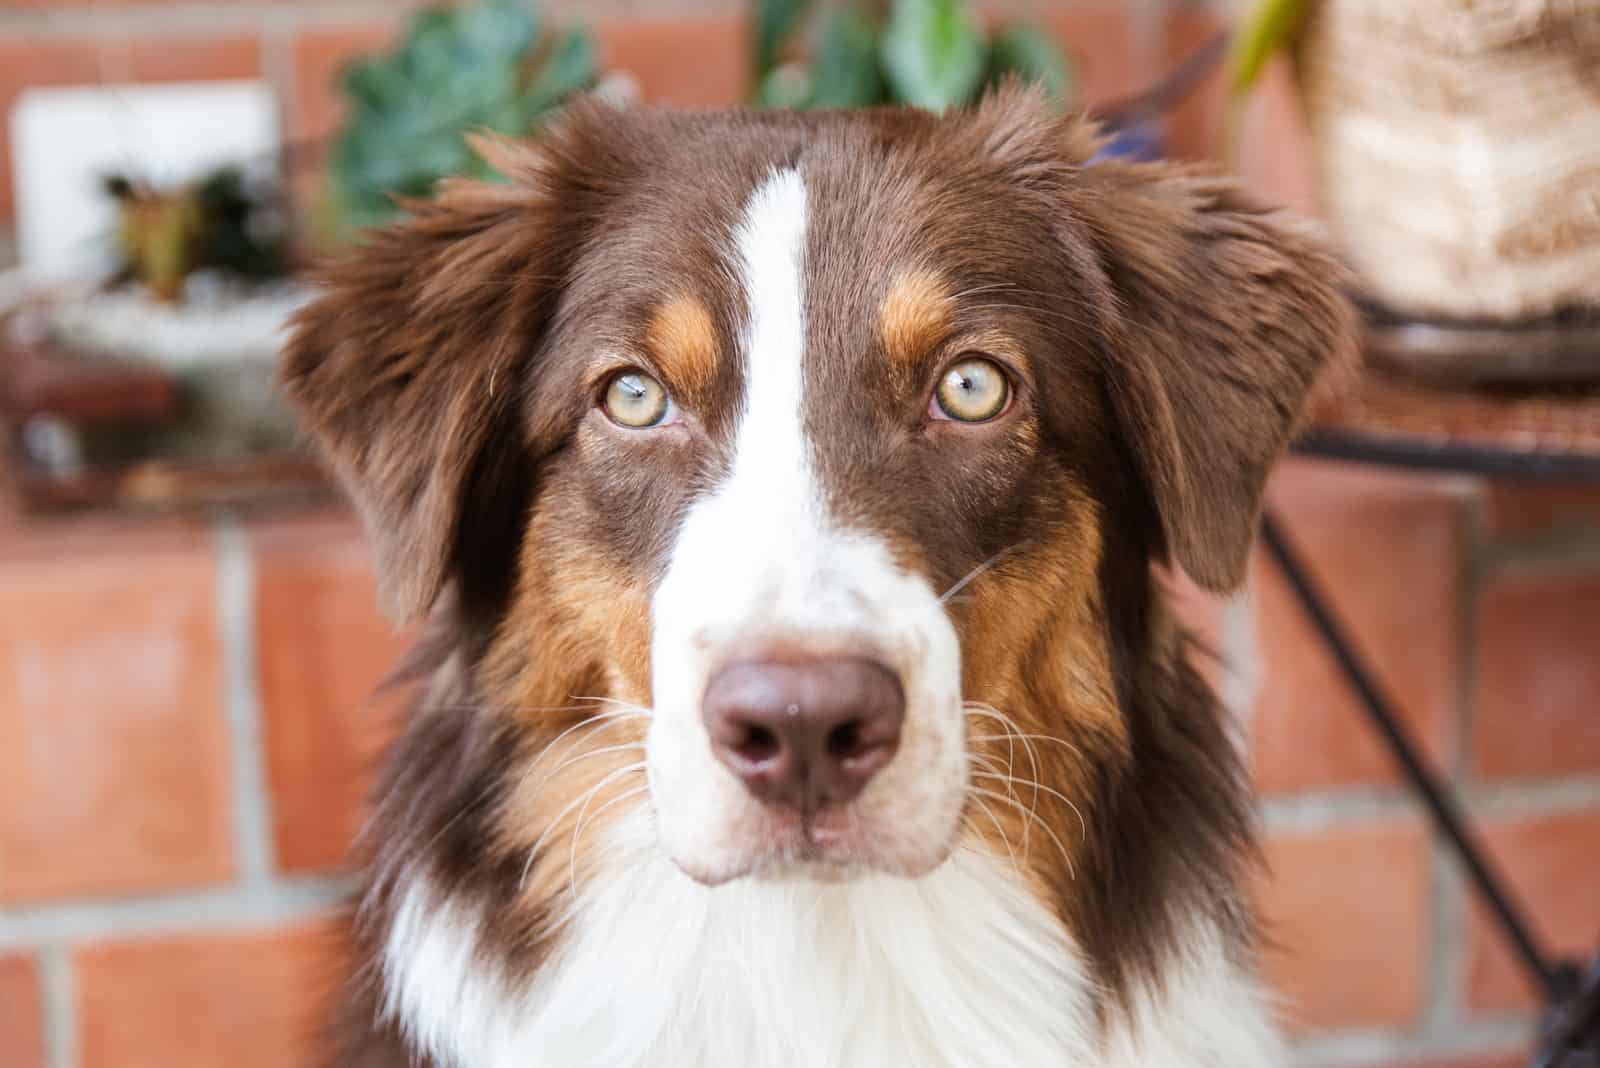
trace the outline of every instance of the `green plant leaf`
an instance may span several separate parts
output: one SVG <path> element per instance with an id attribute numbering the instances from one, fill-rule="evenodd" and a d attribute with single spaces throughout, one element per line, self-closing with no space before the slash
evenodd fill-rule
<path id="1" fill-rule="evenodd" d="M 812 95 L 812 84 L 811 71 L 801 63 L 784 63 L 774 68 L 763 77 L 757 87 L 755 98 L 757 106 L 767 108 L 804 108 L 810 103 Z"/>
<path id="2" fill-rule="evenodd" d="M 884 70 L 898 100 L 937 111 L 969 102 L 980 88 L 986 65 L 986 42 L 977 20 L 961 0 L 895 0 L 880 46 Z"/>
<path id="3" fill-rule="evenodd" d="M 594 47 L 589 35 L 580 31 L 539 33 L 539 22 L 526 0 L 480 0 L 457 7 L 423 11 L 413 18 L 405 38 L 390 54 L 353 64 L 342 77 L 350 114 L 330 154 L 329 178 L 334 201 L 349 226 L 368 226 L 394 217 L 393 196 L 429 196 L 441 178 L 459 173 L 490 177 L 490 168 L 465 144 L 465 132 L 481 128 L 518 136 L 532 132 L 543 115 L 595 79 Z"/>
<path id="4" fill-rule="evenodd" d="M 1290 42 L 1301 26 L 1308 0 L 1259 0 L 1235 32 L 1230 45 L 1228 64 L 1230 91 L 1235 96 L 1247 93 L 1257 80 L 1271 56 Z"/>
<path id="5" fill-rule="evenodd" d="M 513 63 L 527 52 L 537 38 L 539 27 L 535 9 L 525 0 L 481 0 L 477 3 L 456 9 L 455 42 L 460 54 L 499 58 Z"/>
<path id="6" fill-rule="evenodd" d="M 989 84 L 997 84 L 1007 76 L 1014 74 L 1026 81 L 1039 84 L 1054 100 L 1065 101 L 1071 96 L 1073 77 L 1068 59 L 1052 39 L 1036 28 L 1024 25 L 1013 25 L 995 34 L 990 46 Z"/>
<path id="7" fill-rule="evenodd" d="M 811 78 L 810 107 L 851 108 L 872 106 L 884 102 L 885 88 L 878 56 L 876 27 L 873 20 L 857 6 L 837 8 L 830 12 L 820 31 Z"/>
<path id="8" fill-rule="evenodd" d="M 758 84 L 763 83 L 777 62 L 784 42 L 814 5 L 814 0 L 757 0 L 755 7 L 755 76 Z"/>
<path id="9" fill-rule="evenodd" d="M 529 120 L 558 105 L 572 94 L 593 86 L 597 72 L 596 51 L 593 37 L 586 30 L 574 29 L 562 33 L 537 71 L 526 95 Z"/>

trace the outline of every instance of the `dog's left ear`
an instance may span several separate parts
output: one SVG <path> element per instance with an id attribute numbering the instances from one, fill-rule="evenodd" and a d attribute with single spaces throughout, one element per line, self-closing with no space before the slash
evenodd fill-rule
<path id="1" fill-rule="evenodd" d="M 1101 314 L 1113 404 L 1158 514 L 1167 554 L 1205 588 L 1222 593 L 1243 582 L 1269 468 L 1288 446 L 1314 385 L 1330 370 L 1354 363 L 1358 320 L 1343 291 L 1344 270 L 1303 223 L 1254 199 L 1229 178 L 1179 165 L 1146 165 L 1108 161 L 1079 167 L 1067 185 L 1069 238 L 1081 246 L 1086 232 L 1111 293 Z"/>
<path id="2" fill-rule="evenodd" d="M 509 178 L 504 184 L 453 180 L 431 200 L 413 203 L 408 217 L 376 232 L 325 270 L 322 296 L 299 313 L 284 349 L 281 376 L 286 392 L 360 511 L 375 550 L 380 596 L 389 615 L 402 623 L 425 615 L 448 583 L 504 573 L 501 558 L 510 551 L 527 505 L 527 465 L 535 449 L 520 426 L 519 411 L 579 226 L 577 209 L 559 204 L 556 153 L 482 140 L 475 145 Z"/>

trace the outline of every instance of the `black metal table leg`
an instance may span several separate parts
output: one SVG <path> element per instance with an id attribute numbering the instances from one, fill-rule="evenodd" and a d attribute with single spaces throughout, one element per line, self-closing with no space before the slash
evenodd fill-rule
<path id="1" fill-rule="evenodd" d="M 1426 806 L 1434 822 L 1461 861 L 1477 894 L 1493 913 L 1508 944 L 1540 992 L 1547 1009 L 1545 1047 L 1533 1062 L 1535 1068 L 1586 1068 L 1600 1061 L 1600 963 L 1583 979 L 1574 965 L 1556 963 L 1539 943 L 1510 890 L 1496 870 L 1463 815 L 1452 791 L 1427 761 L 1395 713 L 1394 706 L 1350 642 L 1346 632 L 1275 517 L 1268 513 L 1262 521 L 1262 540 L 1300 605 L 1333 656 L 1364 710 Z"/>

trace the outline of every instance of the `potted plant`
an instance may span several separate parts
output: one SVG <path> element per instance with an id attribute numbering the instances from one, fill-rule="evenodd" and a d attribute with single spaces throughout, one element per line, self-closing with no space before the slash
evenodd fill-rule
<path id="1" fill-rule="evenodd" d="M 1408 370 L 1474 380 L 1600 380 L 1600 0 L 1408 0 L 1260 0 L 1234 40 L 1231 65 L 1235 101 L 1247 95 L 1267 59 L 1281 51 L 1291 55 L 1312 145 L 1321 206 L 1380 328 L 1373 355 Z"/>

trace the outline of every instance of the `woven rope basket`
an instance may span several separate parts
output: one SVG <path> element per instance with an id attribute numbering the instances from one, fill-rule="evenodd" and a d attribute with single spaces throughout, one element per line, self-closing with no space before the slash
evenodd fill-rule
<path id="1" fill-rule="evenodd" d="M 1600 309 L 1600 0 L 1314 0 L 1298 47 L 1297 68 L 1315 153 L 1324 211 L 1371 297 L 1397 313 L 1424 318 L 1520 321 L 1567 309 Z"/>

